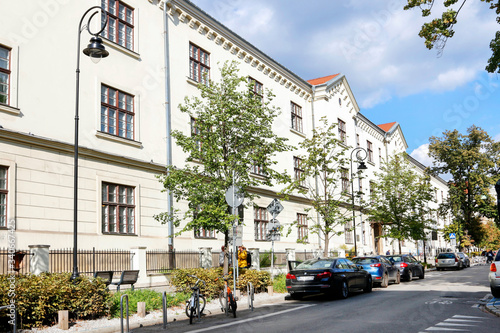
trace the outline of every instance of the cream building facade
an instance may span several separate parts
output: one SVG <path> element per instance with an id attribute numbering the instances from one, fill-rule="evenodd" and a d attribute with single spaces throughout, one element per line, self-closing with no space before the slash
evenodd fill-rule
<path id="1" fill-rule="evenodd" d="M 95 64 L 83 55 L 80 60 L 78 229 L 79 249 L 135 248 L 166 249 L 170 245 L 179 250 L 196 250 L 201 247 L 221 248 L 223 236 L 208 232 L 186 232 L 172 239 L 168 237 L 174 230 L 156 221 L 153 216 L 168 209 L 168 197 L 156 177 L 170 163 L 182 167 L 186 156 L 169 138 L 169 128 L 191 133 L 190 117 L 177 110 L 185 97 L 198 95 L 197 85 L 205 72 L 212 81 L 220 80 L 218 68 L 226 61 L 238 60 L 240 72 L 254 80 L 259 88 L 270 89 L 276 96 L 273 103 L 283 111 L 272 126 L 277 134 L 289 139 L 288 143 L 294 147 L 311 134 L 321 117 L 326 117 L 344 130 L 346 147 L 363 147 L 369 152 L 368 165 L 362 187 L 366 190 L 383 160 L 408 148 L 402 130 L 396 122 L 376 126 L 362 114 L 345 76 L 338 74 L 307 81 L 275 61 L 188 1 L 124 0 L 81 1 L 53 0 L 24 3 L 16 1 L 0 0 L 0 196 L 0 245 L 6 241 L 8 223 L 15 220 L 18 249 L 35 244 L 46 244 L 54 248 L 71 248 L 73 243 L 73 189 L 76 45 L 78 23 L 87 9 L 93 6 L 103 6 L 111 18 L 102 38 L 110 56 Z M 319 251 L 323 245 L 317 237 L 310 235 L 308 244 L 298 244 L 297 239 L 316 221 L 314 212 L 304 214 L 310 204 L 306 199 L 296 196 L 283 203 L 284 209 L 279 216 L 280 222 L 285 225 L 302 218 L 306 227 L 298 228 L 275 244 L 277 252 L 293 247 L 297 251 Z M 254 202 L 263 214 L 257 220 L 255 207 L 244 208 L 243 244 L 248 248 L 270 249 L 271 244 L 259 229 L 271 217 L 264 210 L 282 188 L 264 187 L 254 190 L 261 196 Z M 356 214 L 356 237 L 359 253 L 383 253 L 391 247 L 391 242 L 379 239 L 382 230 L 358 210 Z M 294 173 L 294 158 L 304 152 L 294 150 L 277 156 L 278 169 Z M 330 250 L 338 252 L 353 246 L 353 235 L 349 232 L 332 239 Z M 447 196 L 447 184 L 439 179 L 432 179 L 438 194 L 438 203 Z M 92 36 L 84 29 L 81 33 L 81 50 Z M 90 24 L 91 31 L 99 30 L 98 14 Z M 407 244 L 403 251 L 418 251 L 418 244 Z M 440 237 L 433 244 L 445 247 Z M 182 210 L 185 203 L 173 203 Z M 449 221 L 437 220 L 442 226 Z"/>

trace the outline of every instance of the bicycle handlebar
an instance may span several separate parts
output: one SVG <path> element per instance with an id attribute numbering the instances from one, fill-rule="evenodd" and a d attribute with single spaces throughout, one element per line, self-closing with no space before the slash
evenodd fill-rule
<path id="1" fill-rule="evenodd" d="M 204 285 L 205 287 L 206 285 L 205 281 L 202 280 L 196 276 L 188 274 L 187 275 L 187 276 L 193 278 L 197 279 L 197 281 L 195 283 L 194 287 L 197 287 L 199 282 L 201 281 Z"/>

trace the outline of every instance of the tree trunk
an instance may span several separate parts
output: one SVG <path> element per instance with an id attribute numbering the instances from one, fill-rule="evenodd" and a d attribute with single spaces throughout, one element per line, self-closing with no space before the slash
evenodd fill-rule
<path id="1" fill-rule="evenodd" d="M 225 231 L 224 234 L 224 256 L 223 273 L 226 274 L 227 274 L 229 269 L 229 262 L 228 257 L 229 259 L 228 253 L 229 255 L 228 244 L 229 242 L 228 231 Z"/>
<path id="2" fill-rule="evenodd" d="M 401 256 L 402 252 L 401 245 L 401 241 L 402 240 L 398 239 L 399 253 Z"/>
<path id="3" fill-rule="evenodd" d="M 325 233 L 325 239 L 324 244 L 325 242 L 324 251 L 324 257 L 328 257 L 329 245 L 329 238 L 327 233 Z"/>

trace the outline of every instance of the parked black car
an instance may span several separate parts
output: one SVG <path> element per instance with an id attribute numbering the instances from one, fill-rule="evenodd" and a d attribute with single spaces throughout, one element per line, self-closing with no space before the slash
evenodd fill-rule
<path id="1" fill-rule="evenodd" d="M 401 255 L 389 255 L 385 257 L 392 262 L 397 266 L 399 266 L 401 277 L 402 280 L 407 281 L 411 281 L 413 277 L 418 277 L 423 280 L 425 276 L 425 272 L 424 268 L 420 262 L 410 254 L 405 254 Z"/>
<path id="2" fill-rule="evenodd" d="M 372 276 L 374 284 L 379 284 L 381 288 L 386 288 L 391 281 L 399 285 L 401 276 L 399 270 L 399 265 L 396 265 L 383 256 L 379 255 L 374 256 L 355 257 L 351 260 L 356 264 L 362 266 L 364 270 L 368 271 Z"/>
<path id="3" fill-rule="evenodd" d="M 317 294 L 321 293 L 342 298 L 347 298 L 350 292 L 356 290 L 362 290 L 366 292 L 372 292 L 372 279 L 371 274 L 361 268 L 348 259 L 344 258 L 317 258 L 304 261 L 291 270 L 286 276 L 286 286 L 291 298 L 295 299 L 299 299 L 308 294 Z"/>

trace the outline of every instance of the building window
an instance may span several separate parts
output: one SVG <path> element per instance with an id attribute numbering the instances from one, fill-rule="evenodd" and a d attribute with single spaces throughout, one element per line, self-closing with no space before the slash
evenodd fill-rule
<path id="1" fill-rule="evenodd" d="M 371 142 L 369 141 L 367 141 L 367 145 L 368 159 L 369 162 L 373 162 L 373 147 Z"/>
<path id="2" fill-rule="evenodd" d="M 195 230 L 195 238 L 213 239 L 216 238 L 216 232 L 213 230 L 202 228 L 200 228 Z"/>
<path id="3" fill-rule="evenodd" d="M 382 153 L 381 148 L 378 149 L 379 153 L 379 163 L 382 164 Z"/>
<path id="4" fill-rule="evenodd" d="M 7 199 L 8 195 L 7 186 L 7 174 L 8 168 L 6 167 L 0 166 L 0 228 L 6 228 L 7 226 Z"/>
<path id="5" fill-rule="evenodd" d="M 305 241 L 307 241 L 308 235 L 308 229 L 307 216 L 308 215 L 304 214 L 297 213 L 297 217 L 298 235 L 298 240 Z"/>
<path id="6" fill-rule="evenodd" d="M 291 121 L 292 129 L 297 130 L 295 131 L 303 132 L 302 117 L 302 108 L 298 105 L 292 102 L 291 103 Z"/>
<path id="7" fill-rule="evenodd" d="M 9 105 L 10 83 L 10 49 L 0 45 L 0 103 L 4 104 Z"/>
<path id="8" fill-rule="evenodd" d="M 350 221 L 346 223 L 345 228 L 345 243 L 348 244 L 352 244 L 353 242 L 354 237 L 353 236 L 353 230 L 351 230 L 352 228 L 352 221 Z"/>
<path id="9" fill-rule="evenodd" d="M 300 182 L 300 186 L 305 186 L 304 171 L 302 167 L 302 159 L 297 157 L 293 157 L 294 169 L 294 179 Z"/>
<path id="10" fill-rule="evenodd" d="M 266 237 L 267 233 L 267 226 L 269 221 L 268 218 L 268 213 L 266 208 L 260 207 L 255 207 L 254 225 L 255 227 L 255 240 L 259 240 L 264 241 L 268 239 Z"/>
<path id="11" fill-rule="evenodd" d="M 358 178 L 359 186 L 359 195 L 362 200 L 363 198 L 363 180 L 362 178 Z"/>
<path id="12" fill-rule="evenodd" d="M 369 183 L 369 189 L 370 201 L 373 205 L 374 201 L 374 193 L 375 195 L 374 188 L 374 184 L 371 180 Z"/>
<path id="13" fill-rule="evenodd" d="M 348 169 L 342 168 L 341 169 L 341 186 L 342 192 L 346 193 L 350 193 L 349 178 L 349 173 Z"/>
<path id="14" fill-rule="evenodd" d="M 356 134 L 356 146 L 359 147 L 360 145 L 360 138 L 359 134 Z"/>
<path id="15" fill-rule="evenodd" d="M 251 92 L 261 100 L 262 100 L 263 96 L 263 84 L 254 79 L 250 77 L 249 79 L 251 83 Z"/>
<path id="16" fill-rule="evenodd" d="M 200 131 L 197 125 L 197 121 L 195 118 L 191 117 L 191 122 L 190 120 L 191 126 L 191 137 L 196 138 L 196 141 L 195 141 L 199 151 L 201 152 L 202 144 L 200 137 Z"/>
<path id="17" fill-rule="evenodd" d="M 267 177 L 267 175 L 264 169 L 263 165 L 261 165 L 254 163 L 255 164 L 251 167 L 251 171 L 252 173 L 263 177 Z"/>
<path id="18" fill-rule="evenodd" d="M 134 98 L 133 96 L 119 90 L 103 85 L 101 87 L 101 131 L 114 135 L 133 140 L 134 138 Z"/>
<path id="19" fill-rule="evenodd" d="M 346 123 L 340 119 L 338 119 L 338 131 L 339 139 L 341 142 L 345 144 L 346 142 Z"/>
<path id="20" fill-rule="evenodd" d="M 135 192 L 133 187 L 108 183 L 102 183 L 102 232 L 108 234 L 135 234 Z"/>
<path id="21" fill-rule="evenodd" d="M 190 66 L 190 78 L 197 82 L 207 85 L 209 81 L 210 77 L 210 54 L 206 51 L 195 45 L 191 43 L 189 44 Z"/>
<path id="22" fill-rule="evenodd" d="M 130 50 L 133 50 L 134 19 L 134 9 L 118 0 L 101 0 L 101 7 L 108 13 L 108 23 L 102 34 L 104 37 Z"/>

